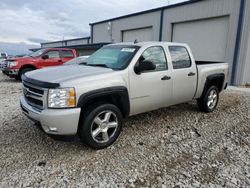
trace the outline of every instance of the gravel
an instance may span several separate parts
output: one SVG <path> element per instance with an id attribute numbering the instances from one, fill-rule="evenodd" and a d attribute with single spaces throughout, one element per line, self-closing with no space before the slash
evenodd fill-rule
<path id="1" fill-rule="evenodd" d="M 0 134 L 0 187 L 121 187 L 229 187 L 250 187 L 250 93 L 230 90 L 221 93 L 219 104 L 216 111 L 208 114 L 199 112 L 195 101 L 131 117 L 125 123 L 122 134 L 116 143 L 107 149 L 96 151 L 85 147 L 77 138 L 73 137 L 62 140 L 54 140 L 45 134 L 31 121 L 26 118 L 21 112 L 18 99 L 22 92 L 20 83 L 5 76 L 0 73 Z"/>

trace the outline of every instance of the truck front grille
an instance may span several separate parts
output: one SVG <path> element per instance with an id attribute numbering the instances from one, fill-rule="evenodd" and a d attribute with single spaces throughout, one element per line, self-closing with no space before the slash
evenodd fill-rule
<path id="1" fill-rule="evenodd" d="M 8 66 L 8 61 L 4 61 L 3 68 L 7 68 Z"/>
<path id="2" fill-rule="evenodd" d="M 23 85 L 24 87 L 29 89 L 30 91 L 35 93 L 38 94 L 43 95 L 44 94 L 44 90 L 40 89 L 34 88 L 25 84 L 24 82 Z"/>
<path id="3" fill-rule="evenodd" d="M 30 84 L 23 81 L 23 90 L 24 96 L 29 105 L 30 105 L 41 110 L 45 108 L 46 102 L 46 96 L 47 90 L 43 88 L 38 87 Z"/>

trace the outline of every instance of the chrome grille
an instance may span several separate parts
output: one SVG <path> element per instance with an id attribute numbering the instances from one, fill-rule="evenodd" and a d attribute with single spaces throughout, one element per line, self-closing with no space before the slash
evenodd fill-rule
<path id="1" fill-rule="evenodd" d="M 8 66 L 8 61 L 6 61 L 8 60 L 4 61 L 3 66 L 3 68 L 7 68 Z"/>
<path id="2" fill-rule="evenodd" d="M 27 83 L 23 81 L 23 90 L 24 96 L 29 105 L 30 105 L 41 110 L 45 108 L 46 106 L 46 101 L 47 91 L 46 89 L 35 86 L 29 83 Z"/>

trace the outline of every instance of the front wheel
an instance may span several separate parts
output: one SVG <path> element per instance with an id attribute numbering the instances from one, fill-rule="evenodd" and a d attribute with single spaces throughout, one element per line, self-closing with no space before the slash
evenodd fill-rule
<path id="1" fill-rule="evenodd" d="M 102 149 L 107 147 L 114 143 L 120 134 L 122 127 L 122 115 L 119 109 L 119 108 L 112 104 L 95 104 L 97 105 L 93 105 L 91 109 L 87 110 L 83 115 L 83 123 L 80 125 L 79 130 L 79 136 L 82 141 L 88 146 L 94 149 Z"/>
<path id="2" fill-rule="evenodd" d="M 218 103 L 219 99 L 219 92 L 217 87 L 215 86 L 211 86 L 206 92 L 204 96 L 204 97 L 201 98 L 197 100 L 198 106 L 201 111 L 206 112 L 210 112 L 214 111 Z"/>

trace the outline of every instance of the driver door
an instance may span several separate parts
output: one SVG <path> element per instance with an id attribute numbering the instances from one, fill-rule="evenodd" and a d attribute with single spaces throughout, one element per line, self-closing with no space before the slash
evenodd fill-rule
<path id="1" fill-rule="evenodd" d="M 51 66 L 57 66 L 62 64 L 62 61 L 60 55 L 60 51 L 56 50 L 51 50 L 53 51 L 49 51 L 44 54 L 45 56 L 46 54 L 48 58 L 43 61 L 43 65 L 44 67 Z"/>
<path id="2" fill-rule="evenodd" d="M 151 62 L 156 65 L 156 69 L 152 71 L 147 71 L 137 74 L 131 69 L 129 75 L 130 79 L 130 95 L 131 115 L 149 111 L 163 107 L 167 106 L 171 104 L 172 94 L 172 71 L 168 70 L 168 66 L 164 49 L 160 46 L 154 46 L 148 48 L 144 51 L 136 64 L 140 61 L 146 60 Z"/>

